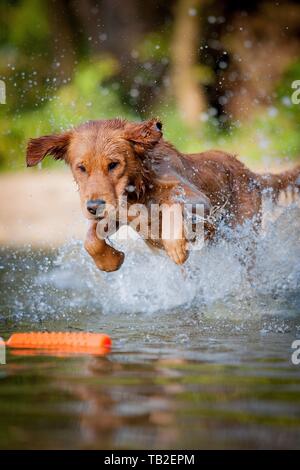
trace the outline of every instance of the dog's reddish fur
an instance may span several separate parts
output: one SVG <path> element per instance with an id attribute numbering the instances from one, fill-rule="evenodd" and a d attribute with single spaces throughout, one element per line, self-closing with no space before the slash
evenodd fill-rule
<path id="1" fill-rule="evenodd" d="M 119 199 L 125 193 L 129 185 L 134 188 L 134 192 L 128 193 L 128 203 L 140 202 L 148 206 L 153 202 L 171 204 L 178 200 L 178 193 L 184 193 L 186 202 L 203 203 L 207 214 L 212 207 L 223 207 L 228 216 L 228 224 L 234 227 L 248 219 L 255 219 L 256 225 L 260 223 L 262 196 L 262 191 L 267 188 L 272 188 L 276 197 L 278 192 L 289 187 L 299 188 L 300 167 L 278 175 L 259 175 L 252 172 L 236 158 L 228 153 L 216 149 L 197 154 L 186 155 L 180 152 L 162 138 L 161 123 L 153 119 L 142 123 L 132 123 L 119 119 L 91 121 L 63 134 L 36 138 L 29 141 L 27 151 L 27 166 L 34 166 L 48 154 L 57 159 L 64 159 L 70 166 L 75 179 L 78 184 L 83 211 L 86 217 L 91 219 L 91 226 L 88 233 L 85 246 L 99 268 L 106 271 L 113 271 L 119 268 L 123 261 L 124 255 L 96 236 L 97 222 L 86 209 L 86 202 L 91 199 L 102 199 L 112 206 L 117 207 Z M 183 234 L 181 238 L 172 240 L 148 240 L 154 245 L 165 249 L 168 255 L 178 264 L 182 264 L 187 258 L 187 244 Z M 216 227 L 208 221 L 205 225 L 207 239 L 213 237 Z M 109 169 L 109 163 L 118 163 L 113 169 Z"/>

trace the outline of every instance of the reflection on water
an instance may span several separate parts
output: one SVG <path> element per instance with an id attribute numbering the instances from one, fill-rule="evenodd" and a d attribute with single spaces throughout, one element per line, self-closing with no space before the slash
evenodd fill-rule
<path id="1" fill-rule="evenodd" d="M 1 287 L 0 336 L 7 338 L 12 331 L 48 330 L 105 331 L 112 336 L 114 343 L 112 353 L 104 357 L 75 356 L 61 357 L 7 354 L 7 365 L 0 368 L 0 448 L 281 448 L 300 447 L 300 367 L 291 363 L 291 343 L 300 333 L 300 277 L 299 208 L 291 206 L 268 228 L 258 243 L 253 278 L 250 283 L 238 258 L 243 249 L 242 244 L 220 244 L 193 255 L 184 269 L 172 265 L 165 256 L 153 257 L 144 248 L 130 249 L 124 267 L 114 275 L 97 272 L 78 242 L 65 247 L 58 253 L 2 251 L 0 265 Z"/>

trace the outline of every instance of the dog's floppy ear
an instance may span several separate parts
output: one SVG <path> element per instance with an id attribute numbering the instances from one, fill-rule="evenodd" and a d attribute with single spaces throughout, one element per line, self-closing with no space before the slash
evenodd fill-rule
<path id="1" fill-rule="evenodd" d="M 155 119 L 151 119 L 140 123 L 128 123 L 125 129 L 125 138 L 133 144 L 134 148 L 137 153 L 141 154 L 145 152 L 145 150 L 153 148 L 156 143 L 161 139 L 162 135 L 162 124 L 159 120 Z"/>
<path id="2" fill-rule="evenodd" d="M 56 160 L 60 159 L 64 159 L 70 140 L 71 134 L 67 132 L 62 134 L 57 134 L 44 136 L 37 138 L 30 139 L 27 146 L 26 159 L 27 166 L 30 167 L 34 166 L 43 160 L 46 155 L 52 155 Z"/>

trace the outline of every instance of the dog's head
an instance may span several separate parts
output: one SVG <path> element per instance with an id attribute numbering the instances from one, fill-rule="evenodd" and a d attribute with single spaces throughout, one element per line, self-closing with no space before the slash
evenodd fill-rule
<path id="1" fill-rule="evenodd" d="M 162 126 L 160 122 L 154 119 L 140 123 L 131 123 L 124 120 L 108 120 L 90 121 L 73 130 L 60 134 L 44 136 L 30 140 L 27 149 L 27 166 L 33 166 L 41 162 L 46 155 L 50 155 L 56 159 L 63 159 L 69 164 L 79 188 L 82 207 L 85 216 L 91 219 L 100 218 L 105 212 L 107 207 L 117 207 L 120 199 L 128 190 L 134 192 L 138 197 L 145 191 L 147 174 L 144 163 L 147 152 L 153 149 L 162 137 Z"/>

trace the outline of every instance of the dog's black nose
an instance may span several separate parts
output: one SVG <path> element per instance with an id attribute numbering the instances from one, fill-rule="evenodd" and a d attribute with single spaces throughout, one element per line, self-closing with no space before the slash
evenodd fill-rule
<path id="1" fill-rule="evenodd" d="M 96 215 L 98 210 L 99 212 L 104 209 L 105 201 L 100 199 L 96 199 L 94 200 L 88 200 L 87 203 L 87 209 L 92 215 Z"/>

